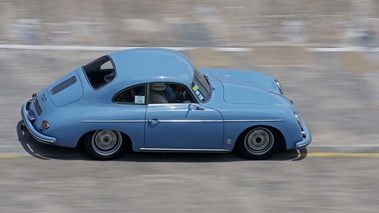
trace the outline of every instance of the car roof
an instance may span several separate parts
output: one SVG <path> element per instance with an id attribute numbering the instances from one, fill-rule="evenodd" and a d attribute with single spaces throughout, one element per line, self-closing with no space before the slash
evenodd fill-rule
<path id="1" fill-rule="evenodd" d="M 118 81 L 132 81 L 136 83 L 155 82 L 159 81 L 166 82 L 176 82 L 188 85 L 193 80 L 194 72 L 194 67 L 186 56 L 176 51 L 162 48 L 137 48 L 128 50 L 120 51 L 109 54 L 112 59 L 117 71 L 117 77 Z"/>

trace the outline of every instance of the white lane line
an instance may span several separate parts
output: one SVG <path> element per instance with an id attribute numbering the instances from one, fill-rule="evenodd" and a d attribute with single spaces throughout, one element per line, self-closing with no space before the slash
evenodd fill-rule
<path id="1" fill-rule="evenodd" d="M 343 153 L 335 153 L 319 152 L 315 152 L 313 153 L 307 153 L 306 156 L 309 157 L 379 157 L 379 153 L 353 153 L 349 152 Z"/>
<path id="2" fill-rule="evenodd" d="M 32 50 L 66 50 L 71 51 L 69 50 L 80 51 L 115 51 L 131 49 L 140 48 L 147 48 L 145 47 L 127 47 L 105 46 L 75 46 L 47 45 L 27 45 L 7 44 L 0 44 L 0 49 L 11 49 Z M 155 48 L 163 48 L 175 50 L 180 51 L 196 49 L 199 49 L 195 47 L 152 47 Z"/>
<path id="3" fill-rule="evenodd" d="M 357 52 L 355 51 L 362 52 L 379 52 L 379 48 L 373 48 L 361 47 L 351 46 L 349 47 L 343 47 L 319 48 L 307 48 L 308 51 L 313 52 Z"/>
<path id="4" fill-rule="evenodd" d="M 0 148 L 9 148 L 22 147 L 21 145 L 18 146 L 14 145 L 0 145 Z"/>
<path id="5" fill-rule="evenodd" d="M 33 45 L 11 44 L 0 44 L 0 49 L 9 49 L 32 50 L 56 50 L 79 51 L 115 51 L 131 49 L 138 48 L 142 47 L 134 47 L 126 46 L 122 47 L 112 46 L 90 46 L 70 45 L 66 46 L 58 45 Z M 379 47 L 372 48 L 352 46 L 340 47 L 309 47 L 303 46 L 310 52 L 351 52 L 355 51 L 366 52 L 379 52 Z M 155 47 L 158 48 L 165 48 L 179 51 L 192 50 L 202 48 L 206 48 L 221 52 L 243 52 L 254 51 L 254 47 Z"/>
<path id="6" fill-rule="evenodd" d="M 379 147 L 379 144 L 334 144 L 318 145 L 312 145 L 312 144 L 307 147 L 320 148 L 366 148 L 375 147 Z"/>
<path id="7" fill-rule="evenodd" d="M 27 145 L 31 152 L 35 153 L 33 149 L 30 147 L 29 143 L 27 143 Z"/>

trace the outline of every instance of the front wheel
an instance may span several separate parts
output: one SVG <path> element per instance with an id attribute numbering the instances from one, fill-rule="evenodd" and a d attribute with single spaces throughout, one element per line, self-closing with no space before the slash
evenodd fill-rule
<path id="1" fill-rule="evenodd" d="M 87 152 L 92 158 L 100 160 L 109 160 L 114 159 L 120 156 L 125 150 L 126 146 L 126 141 L 122 139 L 124 138 L 120 132 L 111 130 L 99 130 L 88 134 L 85 139 L 85 148 Z"/>
<path id="2" fill-rule="evenodd" d="M 275 132 L 265 127 L 256 127 L 246 132 L 243 136 L 242 136 L 238 142 L 238 148 L 241 154 L 248 159 L 259 160 L 267 159 L 273 155 L 277 149 L 279 144 Z"/>

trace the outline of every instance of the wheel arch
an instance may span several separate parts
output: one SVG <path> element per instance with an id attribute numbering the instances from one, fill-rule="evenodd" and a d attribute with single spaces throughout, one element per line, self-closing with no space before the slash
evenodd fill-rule
<path id="1" fill-rule="evenodd" d="M 101 129 L 98 129 L 98 130 L 94 130 L 88 131 L 81 136 L 78 141 L 77 146 L 78 147 L 83 147 L 84 141 L 85 143 L 85 137 L 86 139 L 87 135 L 91 134 L 99 130 Z M 131 146 L 132 148 L 132 141 L 128 134 L 124 133 L 124 132 L 112 129 L 109 130 L 111 130 L 120 132 L 124 140 L 126 140 L 127 144 L 127 149 L 128 151 Z"/>
<path id="2" fill-rule="evenodd" d="M 267 125 L 255 125 L 251 126 L 242 131 L 237 138 L 235 145 L 233 149 L 234 150 L 236 150 L 238 147 L 238 141 L 242 140 L 245 135 L 251 130 L 258 127 L 263 127 L 268 129 L 274 133 L 274 137 L 279 140 L 279 150 L 286 150 L 287 146 L 286 145 L 285 137 L 284 136 L 280 130 L 273 126 Z"/>

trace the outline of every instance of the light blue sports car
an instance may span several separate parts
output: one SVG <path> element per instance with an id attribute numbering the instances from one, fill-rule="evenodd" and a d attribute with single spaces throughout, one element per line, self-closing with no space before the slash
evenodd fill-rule
<path id="1" fill-rule="evenodd" d="M 22 106 L 21 114 L 24 123 L 21 128 L 28 130 L 33 137 L 42 143 L 65 147 L 75 147 L 81 142 L 91 157 L 104 160 L 114 159 L 122 155 L 128 145 L 136 152 L 230 152 L 235 148 L 247 159 L 265 159 L 270 157 L 280 148 L 287 150 L 299 150 L 311 143 L 311 135 L 305 123 L 301 118 L 291 100 L 284 96 L 279 82 L 266 74 L 251 71 L 220 69 L 197 69 L 184 54 L 171 50 L 156 48 L 138 48 L 113 53 L 99 58 L 71 72 L 54 83 L 38 92 Z"/>

